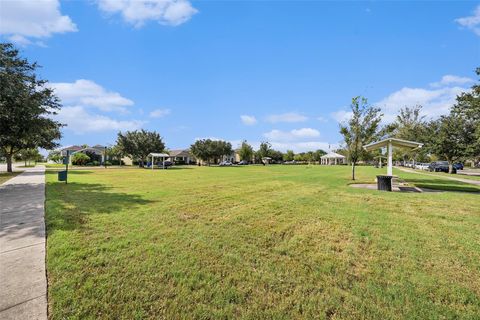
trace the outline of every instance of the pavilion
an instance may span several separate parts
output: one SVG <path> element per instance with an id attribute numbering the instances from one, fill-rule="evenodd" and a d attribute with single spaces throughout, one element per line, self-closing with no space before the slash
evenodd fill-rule
<path id="1" fill-rule="evenodd" d="M 330 165 L 345 164 L 345 156 L 342 155 L 334 152 L 330 152 L 322 156 L 321 157 L 321 164 L 324 165 Z"/>
<path id="2" fill-rule="evenodd" d="M 154 168 L 155 158 L 160 158 L 162 159 L 163 169 L 165 169 L 165 159 L 169 158 L 170 156 L 169 154 L 165 153 L 151 153 L 147 156 L 152 158 L 151 165 L 152 171 Z"/>
<path id="3" fill-rule="evenodd" d="M 383 140 L 375 142 L 369 144 L 364 146 L 365 151 L 371 151 L 382 148 L 387 147 L 387 175 L 392 177 L 393 173 L 393 160 L 392 162 L 393 147 L 405 148 L 413 150 L 422 147 L 423 145 L 422 143 L 410 141 L 394 138 L 388 138 Z"/>

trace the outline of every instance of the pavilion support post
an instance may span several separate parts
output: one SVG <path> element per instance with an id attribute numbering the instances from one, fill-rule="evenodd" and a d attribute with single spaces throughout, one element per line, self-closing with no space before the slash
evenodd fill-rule
<path id="1" fill-rule="evenodd" d="M 154 169 L 153 166 L 154 160 L 154 156 L 152 155 L 151 169 L 153 170 Z"/>
<path id="2" fill-rule="evenodd" d="M 392 176 L 393 174 L 393 170 L 392 153 L 392 143 L 391 140 L 388 144 L 388 160 L 387 175 Z"/>

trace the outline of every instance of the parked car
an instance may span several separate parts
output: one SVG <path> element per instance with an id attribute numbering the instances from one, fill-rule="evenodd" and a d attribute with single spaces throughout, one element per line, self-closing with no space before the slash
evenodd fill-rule
<path id="1" fill-rule="evenodd" d="M 232 166 L 232 162 L 228 161 L 224 161 L 220 162 L 219 166 Z"/>
<path id="2" fill-rule="evenodd" d="M 418 169 L 423 170 L 429 170 L 429 163 L 420 163 Z"/>
<path id="3" fill-rule="evenodd" d="M 166 160 L 168 161 L 162 161 L 164 162 L 160 161 L 155 164 L 159 167 L 167 167 L 165 168 L 172 166 L 173 164 L 173 162 Z"/>
<path id="4" fill-rule="evenodd" d="M 435 162 L 432 162 L 429 166 L 429 171 L 432 172 L 443 172 L 448 173 L 449 171 L 449 165 L 447 161 L 439 161 Z M 452 173 L 456 173 L 456 169 L 457 168 L 453 167 Z"/>
<path id="5" fill-rule="evenodd" d="M 457 170 L 462 170 L 464 169 L 464 165 L 461 163 L 457 163 L 453 164 L 453 167 Z"/>
<path id="6" fill-rule="evenodd" d="M 237 164 L 240 165 L 248 165 L 249 164 L 248 161 L 244 160 L 241 161 Z"/>

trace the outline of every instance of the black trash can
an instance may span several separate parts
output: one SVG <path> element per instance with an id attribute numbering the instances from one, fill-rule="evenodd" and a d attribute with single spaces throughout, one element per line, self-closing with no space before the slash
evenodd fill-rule
<path id="1" fill-rule="evenodd" d="M 378 175 L 377 178 L 377 188 L 378 190 L 387 191 L 392 191 L 392 176 Z"/>
<path id="2" fill-rule="evenodd" d="M 59 171 L 58 174 L 58 181 L 67 181 L 67 171 L 65 170 L 61 171 Z"/>

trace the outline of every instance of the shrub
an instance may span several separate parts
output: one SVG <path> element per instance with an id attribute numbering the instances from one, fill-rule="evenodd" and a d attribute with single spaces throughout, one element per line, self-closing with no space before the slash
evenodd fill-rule
<path id="1" fill-rule="evenodd" d="M 72 164 L 75 165 L 86 165 L 89 161 L 90 163 L 90 157 L 83 153 L 79 152 L 72 155 Z"/>
<path id="2" fill-rule="evenodd" d="M 92 161 L 91 165 L 94 166 L 99 166 L 100 164 L 100 162 L 95 160 L 96 161 Z"/>

